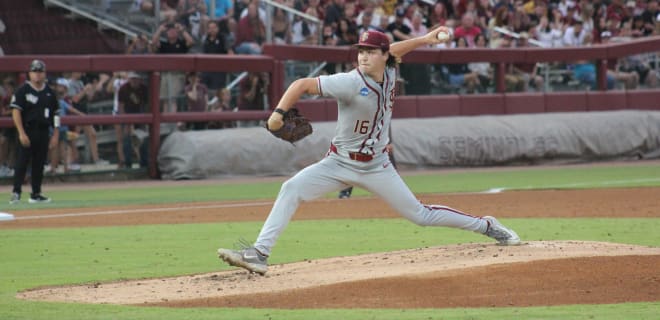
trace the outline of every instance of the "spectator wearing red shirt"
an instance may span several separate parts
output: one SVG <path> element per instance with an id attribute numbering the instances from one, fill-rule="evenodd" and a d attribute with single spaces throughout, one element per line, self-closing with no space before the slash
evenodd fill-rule
<path id="1" fill-rule="evenodd" d="M 239 54 L 261 54 L 262 50 L 261 46 L 265 40 L 265 26 L 262 20 L 260 19 L 257 5 L 255 2 L 251 2 L 248 6 L 247 11 L 247 15 L 241 18 L 238 23 L 238 28 L 236 38 L 236 43 L 235 52 Z"/>
<path id="2" fill-rule="evenodd" d="M 607 8 L 607 19 L 614 20 L 620 22 L 624 22 L 631 18 L 631 14 L 627 7 L 624 5 L 623 0 L 613 0 L 611 4 Z"/>
<path id="3" fill-rule="evenodd" d="M 477 35 L 482 33 L 482 29 L 475 25 L 475 18 L 473 14 L 469 13 L 465 13 L 462 17 L 461 21 L 461 25 L 456 28 L 454 34 L 454 38 L 463 38 L 467 41 L 468 47 L 474 47 L 474 39 Z"/>

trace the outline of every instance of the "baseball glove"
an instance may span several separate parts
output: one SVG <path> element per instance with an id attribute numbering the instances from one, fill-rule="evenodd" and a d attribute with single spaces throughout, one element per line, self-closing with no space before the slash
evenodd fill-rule
<path id="1" fill-rule="evenodd" d="M 285 112 L 282 119 L 284 123 L 282 127 L 274 131 L 268 129 L 268 125 L 266 123 L 266 128 L 276 137 L 291 143 L 298 141 L 311 134 L 313 131 L 312 127 L 308 119 L 301 115 L 296 107 Z"/>

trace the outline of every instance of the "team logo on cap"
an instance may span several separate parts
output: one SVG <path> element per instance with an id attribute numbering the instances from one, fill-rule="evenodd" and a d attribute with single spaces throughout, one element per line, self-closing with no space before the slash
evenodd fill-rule
<path id="1" fill-rule="evenodd" d="M 365 32 L 362 33 L 361 37 L 360 42 L 366 42 L 368 40 L 369 34 L 369 33 L 365 31 Z"/>

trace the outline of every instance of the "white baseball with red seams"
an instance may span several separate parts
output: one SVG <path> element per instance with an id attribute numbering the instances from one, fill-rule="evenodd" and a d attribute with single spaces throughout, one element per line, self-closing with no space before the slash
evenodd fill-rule
<path id="1" fill-rule="evenodd" d="M 453 30 L 450 28 L 448 28 L 447 32 L 438 32 L 436 36 L 438 40 L 445 42 L 449 40 L 453 37 Z"/>

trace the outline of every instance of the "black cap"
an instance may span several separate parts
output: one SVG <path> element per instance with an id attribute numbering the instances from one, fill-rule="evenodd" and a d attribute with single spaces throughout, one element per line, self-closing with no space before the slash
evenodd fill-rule
<path id="1" fill-rule="evenodd" d="M 46 66 L 44 62 L 40 60 L 33 60 L 30 65 L 30 71 L 33 72 L 45 72 L 46 70 Z"/>

